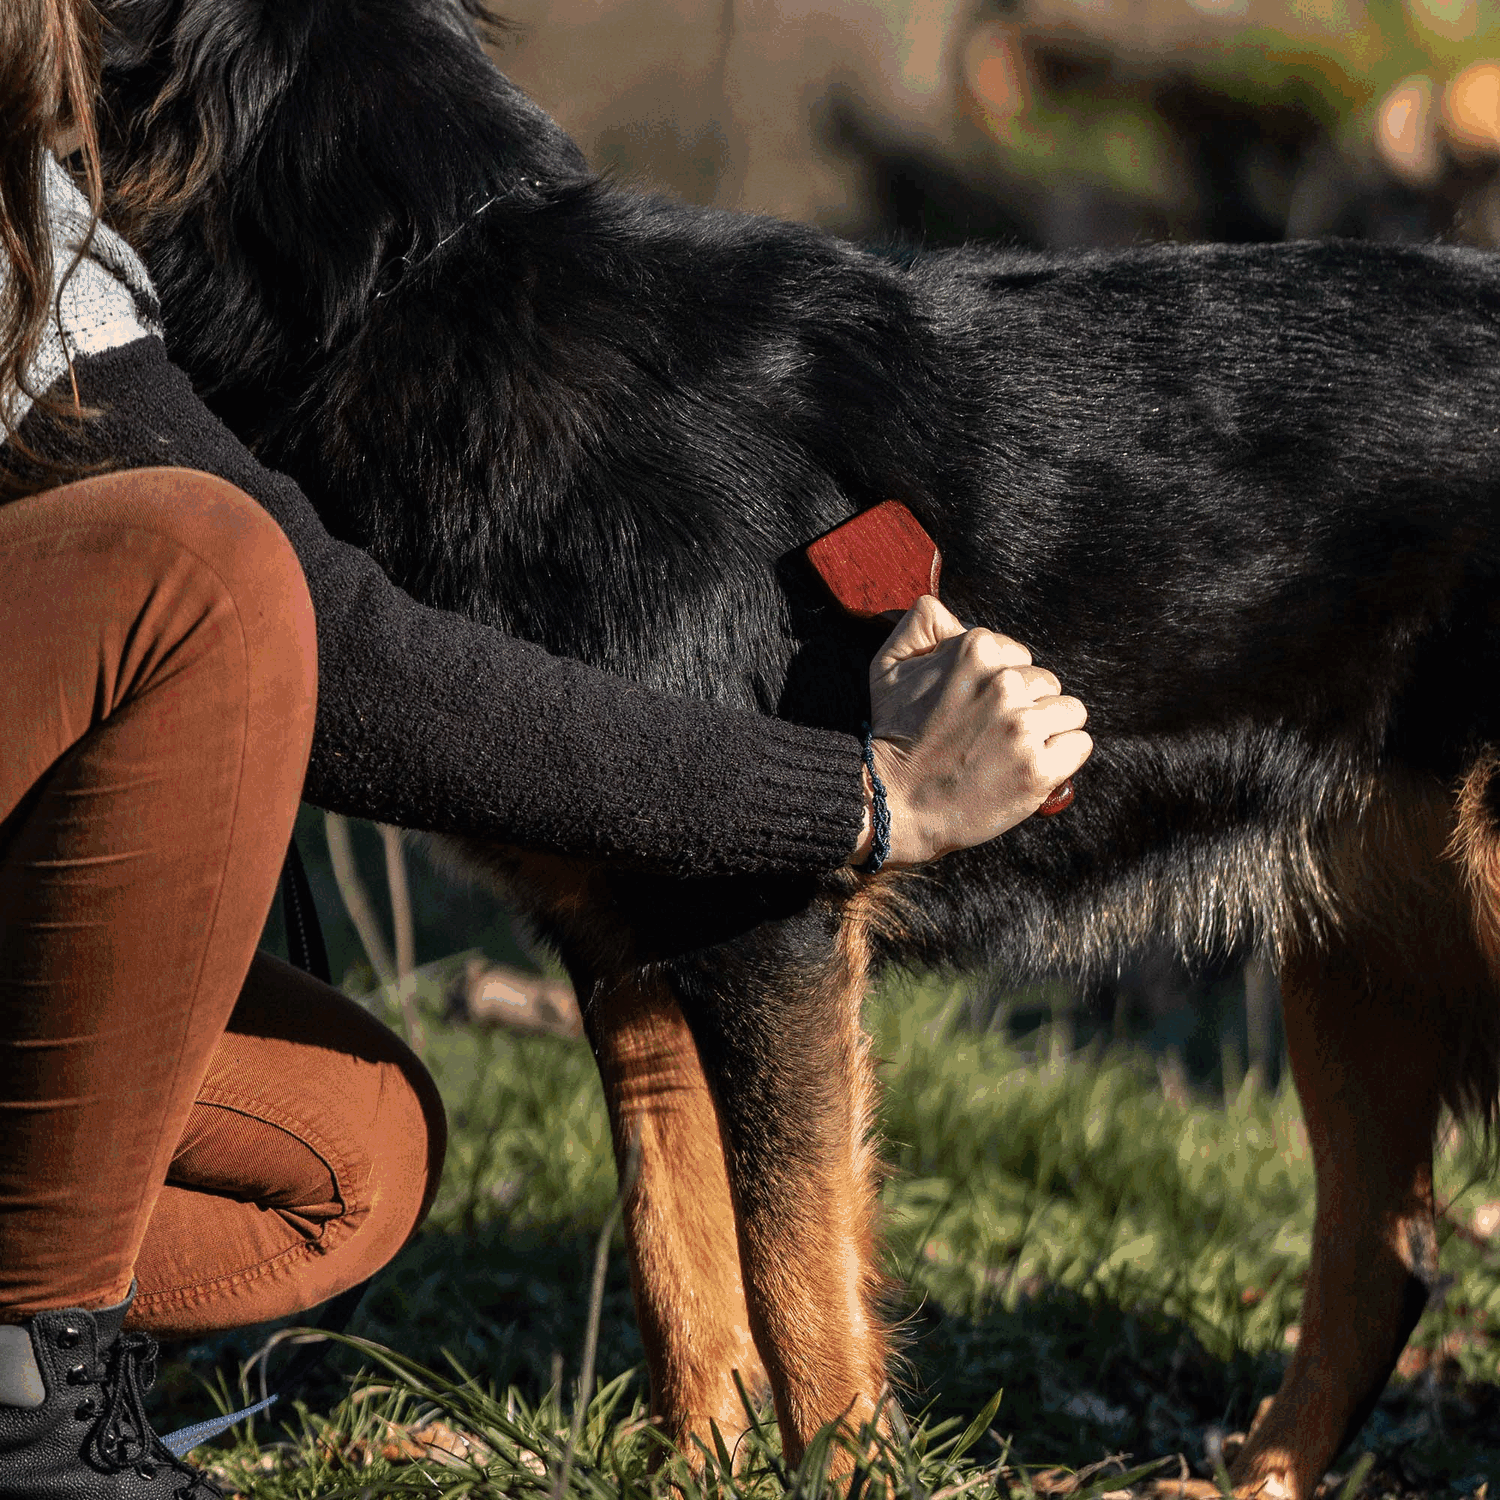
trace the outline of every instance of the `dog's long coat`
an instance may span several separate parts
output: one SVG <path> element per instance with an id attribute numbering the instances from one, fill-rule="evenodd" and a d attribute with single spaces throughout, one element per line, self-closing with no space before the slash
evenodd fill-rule
<path id="1" fill-rule="evenodd" d="M 958 615 L 1017 635 L 1089 705 L 1096 744 L 1075 809 L 903 878 L 673 883 L 499 849 L 467 851 L 502 876 L 558 942 L 585 1003 L 619 1146 L 638 1133 L 644 1156 L 627 1214 L 633 1274 L 657 1411 L 673 1434 L 743 1424 L 731 1371 L 766 1372 L 791 1453 L 826 1419 L 869 1411 L 885 1379 L 874 1242 L 869 1068 L 857 1013 L 868 972 L 886 962 L 1101 968 L 1153 934 L 1198 954 L 1265 937 L 1281 952 L 1289 1048 L 1317 1159 L 1320 1204 L 1300 1342 L 1280 1394 L 1238 1463 L 1246 1487 L 1273 1476 L 1304 1497 L 1386 1380 L 1435 1275 L 1430 1146 L 1440 1107 L 1489 1118 L 1500 1064 L 1500 692 L 1500 258 L 1464 251 L 1333 244 L 1055 256 L 967 251 L 894 263 L 796 226 L 691 209 L 596 182 L 561 132 L 489 66 L 455 0 L 112 0 L 109 170 L 123 208 L 175 194 L 134 228 L 160 286 L 175 355 L 245 441 L 302 482 L 335 533 L 363 544 L 411 592 L 642 682 L 840 728 L 859 722 L 871 635 L 842 618 L 795 559 L 802 544 L 858 509 L 894 495 L 909 503 L 944 551 L 944 591 Z"/>

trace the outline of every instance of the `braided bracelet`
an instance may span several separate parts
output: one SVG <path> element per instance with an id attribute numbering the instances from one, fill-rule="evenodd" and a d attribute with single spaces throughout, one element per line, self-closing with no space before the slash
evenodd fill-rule
<path id="1" fill-rule="evenodd" d="M 876 770 L 873 755 L 873 737 L 869 723 L 864 725 L 863 758 L 870 777 L 873 792 L 871 814 L 873 841 L 871 852 L 865 861 L 855 868 L 862 873 L 874 873 L 879 871 L 889 856 L 891 848 L 890 835 L 891 823 L 884 784 Z"/>

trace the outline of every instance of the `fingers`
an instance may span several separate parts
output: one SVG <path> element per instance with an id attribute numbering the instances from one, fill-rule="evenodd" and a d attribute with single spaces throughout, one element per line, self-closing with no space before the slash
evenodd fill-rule
<path id="1" fill-rule="evenodd" d="M 986 669 L 989 674 L 981 681 L 1005 707 L 1018 707 L 1058 696 L 1061 692 L 1061 686 L 1056 676 L 1047 669 L 1024 665 L 1016 666 L 1005 665 L 995 669 Z"/>
<path id="2" fill-rule="evenodd" d="M 957 648 L 960 665 L 979 672 L 996 673 L 1008 669 L 1029 669 L 1032 662 L 1031 653 L 1025 645 L 1004 634 L 979 627 L 966 631 Z"/>
<path id="3" fill-rule="evenodd" d="M 876 669 L 885 668 L 912 657 L 930 653 L 947 641 L 957 641 L 960 654 L 976 669 L 994 671 L 1006 666 L 1025 666 L 1031 663 L 1031 654 L 1025 646 L 1000 633 L 981 628 L 969 630 L 935 597 L 924 594 L 905 614 L 885 642 L 875 660 Z"/>
<path id="4" fill-rule="evenodd" d="M 929 653 L 943 640 L 963 635 L 963 626 L 941 602 L 931 595 L 922 595 L 903 616 L 883 645 L 875 660 L 876 668 L 885 668 L 912 657 Z"/>
<path id="5" fill-rule="evenodd" d="M 1081 730 L 1072 730 L 1049 738 L 1036 758 L 1036 771 L 1039 782 L 1049 792 L 1059 786 L 1079 770 L 1092 753 L 1093 743 L 1091 736 Z"/>
<path id="6" fill-rule="evenodd" d="M 996 719 L 997 731 L 1010 740 L 1010 751 L 1027 774 L 1052 786 L 1076 770 L 1092 749 L 1092 739 L 1082 730 L 1088 716 L 1084 705 L 1073 696 L 1049 695 L 1032 702 L 1012 703 L 1002 707 Z"/>
<path id="7" fill-rule="evenodd" d="M 1039 699 L 1028 707 L 1013 710 L 1007 724 L 1015 742 L 1013 753 L 1019 774 L 1039 796 L 1047 794 L 1078 770 L 1092 751 L 1093 740 L 1082 728 L 1088 716 L 1082 701 L 1070 696 L 1050 695 Z"/>
<path id="8" fill-rule="evenodd" d="M 1087 710 L 1083 703 L 1075 697 L 1062 695 L 1037 696 L 1025 712 L 1026 731 L 1043 741 L 1070 731 L 1082 729 L 1087 720 Z"/>
<path id="9" fill-rule="evenodd" d="M 1007 781 L 1013 801 L 1011 813 L 1002 821 L 1009 827 L 1031 815 L 1078 771 L 1092 751 L 1092 738 L 1083 730 L 1071 730 L 1042 741 L 1020 737 L 1009 748 Z"/>

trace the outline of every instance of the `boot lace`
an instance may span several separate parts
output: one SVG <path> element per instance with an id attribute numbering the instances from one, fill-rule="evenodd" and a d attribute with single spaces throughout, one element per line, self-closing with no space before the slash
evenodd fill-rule
<path id="1" fill-rule="evenodd" d="M 184 1482 L 172 1493 L 180 1500 L 226 1500 L 224 1490 L 201 1471 L 174 1455 L 155 1434 L 145 1413 L 145 1395 L 155 1379 L 158 1361 L 157 1341 L 144 1333 L 120 1333 L 103 1362 L 96 1358 L 69 1375 L 79 1383 L 101 1385 L 104 1397 L 103 1411 L 85 1441 L 84 1456 L 102 1472 L 117 1473 L 131 1467 L 144 1478 L 152 1479 L 164 1467 L 178 1472 Z"/>

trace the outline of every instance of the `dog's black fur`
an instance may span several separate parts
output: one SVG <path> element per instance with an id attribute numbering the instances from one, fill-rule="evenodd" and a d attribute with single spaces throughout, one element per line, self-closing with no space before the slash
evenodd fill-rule
<path id="1" fill-rule="evenodd" d="M 944 550 L 946 595 L 960 616 L 1022 637 L 1089 706 L 1097 744 L 1073 812 L 936 867 L 914 898 L 931 919 L 915 958 L 1025 968 L 1100 955 L 1098 912 L 1139 913 L 1195 947 L 1236 937 L 1266 906 L 1263 869 L 1224 878 L 1342 810 L 1364 775 L 1393 762 L 1449 782 L 1479 745 L 1500 739 L 1500 703 L 1482 690 L 1500 647 L 1490 602 L 1500 555 L 1500 262 L 1476 252 L 1344 244 L 1140 250 L 1119 256 L 947 253 L 896 264 L 796 226 L 695 209 L 597 182 L 565 135 L 489 65 L 443 0 L 365 0 L 357 6 L 116 0 L 110 114 L 130 122 L 172 82 L 183 163 L 209 127 L 216 189 L 149 251 L 175 358 L 258 454 L 300 479 L 335 532 L 368 548 L 410 592 L 645 683 L 847 728 L 858 720 L 862 640 L 786 557 L 855 510 L 892 495 L 907 500 Z"/>
<path id="2" fill-rule="evenodd" d="M 1338 921 L 1341 893 L 1325 890 L 1330 844 L 1390 784 L 1450 787 L 1500 735 L 1500 257 L 1462 250 L 1332 243 L 1237 248 L 1153 247 L 1107 256 L 968 251 L 897 258 L 868 253 L 803 227 L 692 208 L 596 180 L 564 134 L 487 62 L 455 0 L 110 0 L 109 176 L 177 184 L 180 206 L 136 227 L 162 294 L 172 354 L 259 456 L 300 480 L 334 532 L 367 548 L 411 593 L 650 685 L 852 730 L 862 716 L 870 633 L 844 619 L 796 559 L 803 544 L 859 509 L 892 496 L 907 501 L 943 549 L 945 598 L 960 617 L 1017 635 L 1089 706 L 1096 747 L 1066 816 L 1037 820 L 909 879 L 876 940 L 880 959 L 1024 970 L 1107 966 L 1151 934 L 1198 954 Z M 782 1063 L 789 1030 L 817 1023 L 787 997 L 833 940 L 844 883 L 728 881 L 666 891 L 631 877 L 609 897 L 635 958 L 667 956 L 707 1057 L 760 1059 L 737 1076 L 771 1115 L 799 1107 Z M 1450 1102 L 1489 1113 L 1496 1095 L 1496 1016 L 1456 1011 Z M 580 980 L 600 963 L 588 937 L 554 926 Z"/>

